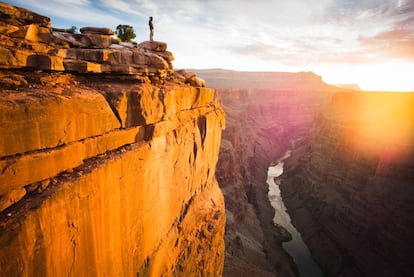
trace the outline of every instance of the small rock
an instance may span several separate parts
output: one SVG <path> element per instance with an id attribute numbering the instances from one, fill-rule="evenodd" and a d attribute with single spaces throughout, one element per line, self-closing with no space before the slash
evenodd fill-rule
<path id="1" fill-rule="evenodd" d="M 46 179 L 46 180 L 41 181 L 39 187 L 40 191 L 42 191 L 46 189 L 49 185 L 50 183 L 50 179 Z"/>
<path id="2" fill-rule="evenodd" d="M 185 78 L 184 76 L 177 71 L 175 71 L 174 74 L 175 79 L 176 79 L 180 82 L 184 83 L 186 79 Z"/>

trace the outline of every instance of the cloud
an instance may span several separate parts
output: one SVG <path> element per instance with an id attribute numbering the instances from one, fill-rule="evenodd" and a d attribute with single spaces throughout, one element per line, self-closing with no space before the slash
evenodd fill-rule
<path id="1" fill-rule="evenodd" d="M 408 60 L 414 61 L 414 34 L 413 30 L 407 29 L 400 29 L 396 28 L 391 30 L 379 33 L 377 35 L 370 37 L 361 37 L 359 40 L 362 45 L 368 49 L 370 49 L 374 52 L 381 53 L 383 58 L 393 59 Z"/>
<path id="2" fill-rule="evenodd" d="M 328 22 L 323 25 L 319 19 L 314 20 L 320 24 L 312 23 L 301 31 L 295 32 L 292 37 L 285 36 L 291 43 L 290 48 L 294 52 L 283 51 L 283 55 L 290 60 L 296 60 L 300 63 L 324 64 L 328 63 L 335 64 L 366 64 L 399 60 L 413 60 L 414 52 L 414 1 L 397 1 L 359 0 L 339 1 L 335 0 L 325 7 L 323 18 Z"/>
<path id="3" fill-rule="evenodd" d="M 66 20 L 68 26 L 75 24 L 114 27 L 119 24 L 128 24 L 133 25 L 137 35 L 137 41 L 146 39 L 148 32 L 147 16 L 154 16 L 155 32 L 155 39 L 168 42 L 169 48 L 176 55 L 176 62 L 185 67 L 204 66 L 219 67 L 223 65 L 237 69 L 243 63 L 269 67 L 273 64 L 292 66 L 307 66 L 326 64 L 360 64 L 399 59 L 413 60 L 414 0 L 293 0 L 287 1 L 265 0 L 252 1 L 242 0 L 182 0 L 178 1 L 166 0 L 42 0 L 15 0 L 20 6 L 35 7 L 38 12 L 52 17 L 52 24 Z"/>
<path id="4" fill-rule="evenodd" d="M 408 0 L 401 0 L 397 1 L 391 1 L 381 7 L 382 15 L 389 23 L 385 29 L 374 34 L 370 35 L 362 35 L 358 37 L 358 41 L 367 52 L 377 53 L 383 61 L 389 60 L 414 61 L 414 1 Z"/>
<path id="5" fill-rule="evenodd" d="M 113 10 L 113 12 L 117 11 L 123 13 L 123 14 L 136 15 L 146 18 L 149 14 L 157 14 L 158 10 L 158 5 L 152 1 L 146 0 L 124 1 L 126 0 L 100 0 L 99 2 L 104 6 Z"/>
<path id="6" fill-rule="evenodd" d="M 393 11 L 391 15 L 394 19 L 395 23 L 394 24 L 395 28 L 411 29 L 411 31 L 414 27 L 414 1 L 404 1 L 406 2 L 400 1 L 402 2 L 400 6 L 399 6 Z"/>

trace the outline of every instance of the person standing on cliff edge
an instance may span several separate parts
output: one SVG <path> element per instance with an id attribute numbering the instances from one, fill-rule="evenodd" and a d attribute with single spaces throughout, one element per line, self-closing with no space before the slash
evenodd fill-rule
<path id="1" fill-rule="evenodd" d="M 148 22 L 150 30 L 150 40 L 151 42 L 153 41 L 154 29 L 153 22 L 153 18 L 151 15 L 149 18 L 149 22 Z"/>

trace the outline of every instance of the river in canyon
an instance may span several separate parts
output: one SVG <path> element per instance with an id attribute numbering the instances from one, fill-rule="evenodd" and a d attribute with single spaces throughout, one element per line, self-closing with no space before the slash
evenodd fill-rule
<path id="1" fill-rule="evenodd" d="M 301 236 L 297 229 L 292 225 L 290 216 L 287 212 L 281 196 L 277 177 L 281 176 L 283 172 L 284 160 L 290 157 L 290 150 L 285 153 L 285 155 L 278 160 L 276 165 L 268 167 L 268 174 L 267 183 L 269 186 L 268 196 L 272 206 L 275 210 L 275 215 L 273 219 L 273 223 L 283 227 L 292 235 L 292 240 L 288 242 L 284 242 L 282 245 L 285 250 L 292 256 L 298 268 L 301 277 L 318 277 L 323 275 L 320 269 L 313 259 L 307 246 L 303 241 Z"/>

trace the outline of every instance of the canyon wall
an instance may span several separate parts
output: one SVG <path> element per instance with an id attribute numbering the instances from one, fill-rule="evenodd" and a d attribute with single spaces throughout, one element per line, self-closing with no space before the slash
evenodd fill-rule
<path id="1" fill-rule="evenodd" d="M 414 253 L 414 186 L 414 93 L 394 93 L 357 92 L 353 93 L 338 93 L 318 116 L 308 138 L 297 145 L 290 158 L 285 165 L 285 172 L 282 177 L 281 188 L 283 198 L 294 223 L 301 233 L 313 256 L 328 276 L 412 276 L 414 269 L 413 257 Z"/>
<path id="2" fill-rule="evenodd" d="M 323 103 L 327 101 L 331 95 L 328 90 L 330 87 L 323 83 L 320 78 L 312 73 L 251 73 L 221 70 L 202 70 L 196 72 L 208 82 L 219 87 L 219 93 L 223 107 L 226 113 L 226 128 L 223 132 L 222 141 L 216 175 L 225 198 L 227 221 L 225 241 L 226 241 L 226 258 L 223 276 L 295 276 L 297 272 L 294 262 L 281 246 L 282 241 L 287 239 L 285 231 L 272 223 L 274 212 L 268 199 L 268 187 L 266 183 L 268 166 L 284 154 L 291 146 L 291 142 L 304 136 L 311 127 L 314 116 Z"/>
<path id="3" fill-rule="evenodd" d="M 144 42 L 137 47 L 112 43 L 111 30 L 106 28 L 85 28 L 83 34 L 73 34 L 62 31 L 56 32 L 50 27 L 50 19 L 23 9 L 0 3 L 1 24 L 0 61 L 1 88 L 0 93 L 0 276 L 220 276 L 223 271 L 225 214 L 223 197 L 215 177 L 222 130 L 225 126 L 224 113 L 217 99 L 215 90 L 204 87 L 205 83 L 193 74 L 174 70 L 171 63 L 173 56 L 162 42 Z"/>

